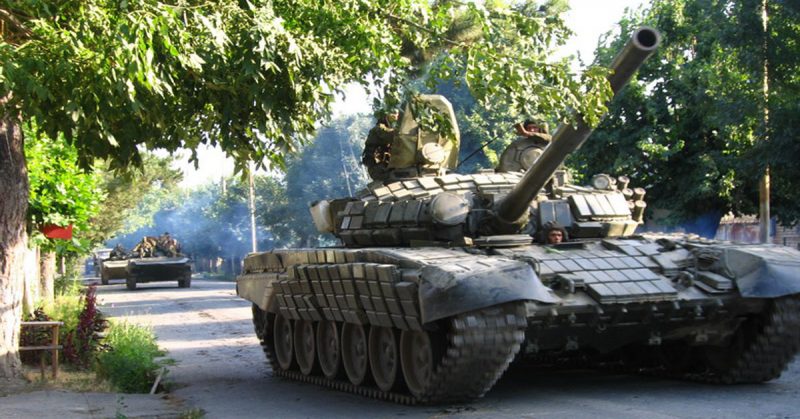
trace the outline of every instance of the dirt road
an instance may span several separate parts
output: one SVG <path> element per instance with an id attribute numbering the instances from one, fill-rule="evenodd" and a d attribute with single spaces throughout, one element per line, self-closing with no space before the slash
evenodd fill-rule
<path id="1" fill-rule="evenodd" d="M 190 289 L 179 289 L 175 283 L 143 283 L 136 291 L 127 291 L 121 281 L 98 287 L 102 310 L 113 317 L 126 317 L 133 322 L 152 326 L 162 346 L 177 363 L 169 369 L 169 380 L 175 384 L 174 395 L 185 400 L 187 405 L 204 409 L 209 418 L 294 417 L 416 417 L 451 416 L 477 418 L 517 418 L 522 417 L 575 418 L 614 417 L 618 418 L 713 417 L 800 417 L 800 365 L 796 360 L 779 380 L 762 385 L 716 386 L 646 377 L 587 372 L 552 373 L 520 372 L 503 378 L 485 398 L 469 405 L 430 407 L 411 407 L 392 404 L 272 377 L 252 329 L 249 303 L 235 296 L 235 283 L 201 280 L 194 280 Z"/>

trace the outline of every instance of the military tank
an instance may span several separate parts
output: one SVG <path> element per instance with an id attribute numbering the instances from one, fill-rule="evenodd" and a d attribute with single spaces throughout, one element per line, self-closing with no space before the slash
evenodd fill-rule
<path id="1" fill-rule="evenodd" d="M 109 258 L 103 262 L 101 273 L 101 281 L 102 285 L 108 285 L 110 279 L 118 278 L 125 279 L 127 289 L 132 290 L 136 289 L 138 283 L 165 281 L 178 281 L 179 288 L 189 288 L 191 284 L 191 259 L 180 252 L 180 244 L 166 233 L 160 237 L 145 236 L 129 253 L 119 245 L 113 249 Z"/>
<path id="2" fill-rule="evenodd" d="M 127 289 L 134 290 L 139 283 L 177 280 L 179 288 L 189 288 L 191 284 L 191 259 L 180 252 L 181 248 L 177 240 L 171 237 L 168 232 L 158 237 L 146 236 L 132 249 L 132 257 L 128 259 L 126 285 Z"/>
<path id="3" fill-rule="evenodd" d="M 708 240 L 689 235 L 636 234 L 645 206 L 643 189 L 630 187 L 628 178 L 597 175 L 588 186 L 573 185 L 562 165 L 566 157 L 584 142 L 592 130 L 578 118 L 578 124 L 560 126 L 546 146 L 526 138 L 515 141 L 502 156 L 498 169 L 467 175 L 452 173 L 458 149 L 458 129 L 445 136 L 420 129 L 408 107 L 401 118 L 391 146 L 376 153 L 382 178 L 354 197 L 316 202 L 311 209 L 317 229 L 335 234 L 341 241 L 340 247 L 278 250 L 247 255 L 236 293 L 252 303 L 254 329 L 275 375 L 401 403 L 438 403 L 467 401 L 483 396 L 510 365 L 607 365 L 717 383 L 764 382 L 778 377 L 800 347 L 800 251 L 772 245 L 742 245 Z M 658 44 L 661 36 L 651 28 L 638 29 L 613 63 L 609 81 L 615 95 Z M 449 118 L 453 127 L 457 126 L 449 103 L 438 95 L 422 98 Z M 557 226 L 564 241 L 547 244 L 546 236 Z"/>

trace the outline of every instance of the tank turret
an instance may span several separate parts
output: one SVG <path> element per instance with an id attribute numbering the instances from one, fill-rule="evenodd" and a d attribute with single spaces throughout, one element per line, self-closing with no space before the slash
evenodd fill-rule
<path id="1" fill-rule="evenodd" d="M 503 156 L 499 169 L 466 175 L 447 172 L 455 167 L 458 148 L 458 131 L 450 103 L 440 95 L 424 95 L 416 99 L 439 112 L 452 127 L 450 135 L 427 132 L 415 121 L 412 107 L 408 105 L 391 140 L 379 179 L 356 197 L 316 202 L 312 208 L 315 223 L 320 231 L 333 233 L 340 238 L 345 246 L 399 246 L 434 242 L 466 245 L 494 240 L 490 236 L 526 233 L 535 235 L 547 223 L 559 222 L 575 238 L 612 237 L 632 234 L 641 220 L 644 204 L 641 198 L 616 187 L 616 179 L 604 175 L 596 177 L 591 187 L 580 187 L 568 184 L 565 171 L 559 169 L 566 157 L 583 143 L 592 131 L 577 114 L 576 125 L 561 124 L 544 150 L 541 141 L 517 140 Z M 618 92 L 659 43 L 659 35 L 654 29 L 640 28 L 612 64 L 609 80 L 614 93 Z M 546 183 L 554 178 L 549 195 L 541 196 Z M 374 143 L 374 131 L 366 143 Z M 537 215 L 529 222 L 529 213 Z M 526 241 L 525 236 L 513 240 Z"/>
<path id="2" fill-rule="evenodd" d="M 589 136 L 593 130 L 583 121 L 582 115 L 577 114 L 575 125 L 567 124 L 561 124 L 553 135 L 550 143 L 527 171 L 520 181 L 498 205 L 496 213 L 499 220 L 506 223 L 512 223 L 524 216 L 527 212 L 529 204 L 533 201 L 548 181 L 563 163 L 569 154 L 577 150 Z M 611 72 L 608 78 L 614 97 L 626 85 L 641 65 L 657 47 L 660 41 L 660 36 L 658 32 L 650 28 L 645 27 L 637 30 L 621 52 L 616 56 L 611 66 Z"/>

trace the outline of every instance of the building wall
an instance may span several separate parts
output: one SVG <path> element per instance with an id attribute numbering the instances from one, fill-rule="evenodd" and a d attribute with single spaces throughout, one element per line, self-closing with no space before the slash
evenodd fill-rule
<path id="1" fill-rule="evenodd" d="M 717 231 L 715 239 L 746 243 L 758 243 L 760 227 L 758 222 L 750 220 L 743 221 L 739 220 L 721 223 Z M 771 243 L 788 246 L 800 249 L 800 225 L 792 227 L 788 227 L 777 225 L 774 229 L 771 239 Z"/>
<path id="2" fill-rule="evenodd" d="M 779 244 L 788 246 L 800 249 L 800 225 L 793 227 L 784 227 L 780 226 L 776 228 L 773 243 Z"/>

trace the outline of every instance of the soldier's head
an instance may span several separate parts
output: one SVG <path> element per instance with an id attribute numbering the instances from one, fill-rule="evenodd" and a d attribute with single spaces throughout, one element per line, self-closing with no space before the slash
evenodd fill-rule
<path id="1" fill-rule="evenodd" d="M 395 108 L 391 108 L 393 109 L 383 110 L 379 111 L 377 115 L 378 117 L 378 122 L 383 124 L 390 125 L 394 125 L 399 118 L 399 110 Z"/>
<path id="2" fill-rule="evenodd" d="M 556 222 L 550 222 L 545 225 L 544 232 L 544 239 L 547 244 L 556 244 L 561 243 L 567 240 L 568 236 L 563 226 Z"/>
<path id="3" fill-rule="evenodd" d="M 523 126 L 526 131 L 545 134 L 548 134 L 548 128 L 547 123 L 540 120 L 528 119 L 523 123 Z"/>

